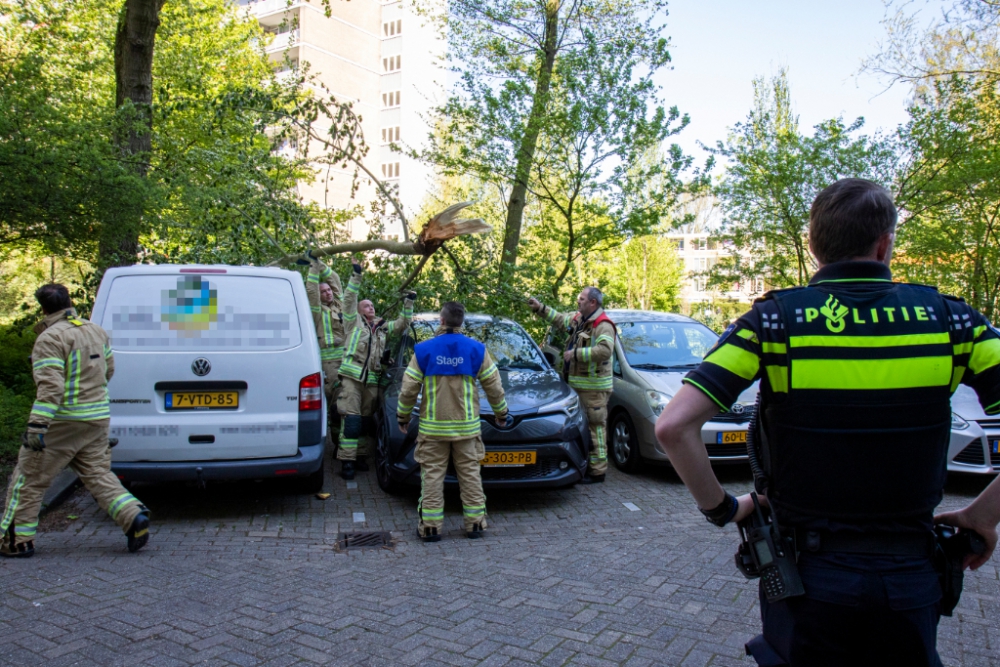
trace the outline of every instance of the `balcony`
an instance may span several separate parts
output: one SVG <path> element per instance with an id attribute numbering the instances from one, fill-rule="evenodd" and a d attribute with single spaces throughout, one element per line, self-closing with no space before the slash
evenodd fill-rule
<path id="1" fill-rule="evenodd" d="M 247 6 L 252 13 L 258 18 L 273 13 L 287 11 L 298 7 L 303 4 L 302 0 L 294 0 L 290 3 L 286 0 L 251 0 L 248 2 L 242 2 L 239 4 Z"/>
<path id="2" fill-rule="evenodd" d="M 297 45 L 300 37 L 300 31 L 297 29 L 275 35 L 273 40 L 266 49 L 266 53 L 271 53 L 282 52 Z"/>

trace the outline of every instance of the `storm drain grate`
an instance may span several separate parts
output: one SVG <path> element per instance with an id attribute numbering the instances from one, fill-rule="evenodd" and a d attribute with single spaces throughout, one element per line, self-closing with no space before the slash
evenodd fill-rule
<path id="1" fill-rule="evenodd" d="M 335 548 L 340 551 L 355 549 L 364 549 L 393 548 L 391 533 L 386 531 L 360 531 L 358 532 L 350 532 L 340 533 Z"/>

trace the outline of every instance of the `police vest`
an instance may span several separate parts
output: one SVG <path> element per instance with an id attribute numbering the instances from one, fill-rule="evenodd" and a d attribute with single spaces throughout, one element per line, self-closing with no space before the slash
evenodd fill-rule
<path id="1" fill-rule="evenodd" d="M 425 376 L 477 376 L 485 357 L 485 345 L 464 335 L 455 333 L 445 333 L 415 346 L 414 351 L 419 366 Z"/>
<path id="2" fill-rule="evenodd" d="M 820 518 L 857 523 L 927 517 L 942 499 L 951 418 L 950 400 L 954 358 L 945 299 L 932 288 L 888 282 L 866 281 L 858 284 L 820 285 L 775 292 L 769 296 L 777 302 L 787 344 L 763 345 L 764 357 L 783 357 L 785 368 L 769 375 L 769 386 L 762 398 L 761 430 L 765 468 L 770 478 L 768 497 L 780 522 L 794 525 Z"/>

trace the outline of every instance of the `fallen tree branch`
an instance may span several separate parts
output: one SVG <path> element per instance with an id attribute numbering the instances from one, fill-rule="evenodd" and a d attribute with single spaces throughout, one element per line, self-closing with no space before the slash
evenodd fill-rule
<path id="1" fill-rule="evenodd" d="M 451 206 L 431 218 L 426 224 L 417 239 L 409 243 L 383 239 L 349 242 L 313 249 L 312 254 L 317 257 L 349 253 L 361 253 L 379 250 L 395 255 L 411 256 L 420 255 L 426 258 L 443 246 L 444 242 L 458 236 L 491 232 L 492 228 L 480 219 L 457 219 L 458 213 L 473 202 L 463 202 Z M 287 264 L 295 261 L 299 255 L 286 255 L 270 264 L 271 266 Z M 422 269 L 424 261 L 418 267 Z"/>

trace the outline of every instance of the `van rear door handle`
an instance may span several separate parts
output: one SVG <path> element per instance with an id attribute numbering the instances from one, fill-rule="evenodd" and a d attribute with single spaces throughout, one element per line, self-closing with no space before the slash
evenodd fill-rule
<path id="1" fill-rule="evenodd" d="M 188 439 L 190 444 L 211 444 L 215 442 L 215 435 L 191 435 Z"/>

